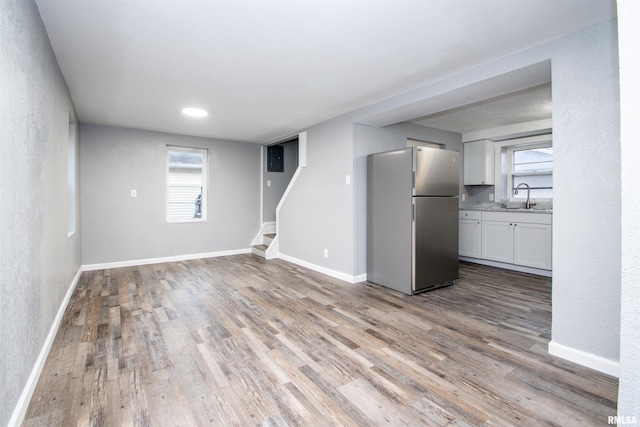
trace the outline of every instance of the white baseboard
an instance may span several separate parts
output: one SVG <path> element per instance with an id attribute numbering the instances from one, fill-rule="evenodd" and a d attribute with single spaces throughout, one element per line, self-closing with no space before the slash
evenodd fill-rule
<path id="1" fill-rule="evenodd" d="M 353 282 L 351 283 L 358 283 L 362 282 L 367 281 L 367 274 L 366 273 L 362 274 L 353 276 Z"/>
<path id="2" fill-rule="evenodd" d="M 83 270 L 82 266 L 77 272 L 68 289 L 55 317 L 38 357 L 9 422 L 8 427 L 20 426 L 23 422 L 29 405 L 37 384 L 62 320 L 68 304 L 73 293 L 76 287 Z"/>
<path id="3" fill-rule="evenodd" d="M 459 260 L 478 264 L 501 268 L 515 271 L 538 275 L 546 277 L 552 277 L 552 271 L 535 268 L 500 262 L 476 258 L 473 258 L 464 256 L 460 256 Z"/>
<path id="4" fill-rule="evenodd" d="M 82 271 L 91 271 L 96 270 L 116 268 L 136 266 L 182 261 L 216 257 L 234 255 L 251 253 L 251 248 L 247 248 L 243 249 L 215 252 L 194 254 L 166 257 L 145 259 L 125 261 L 106 263 L 85 265 L 82 267 Z"/>
<path id="5" fill-rule="evenodd" d="M 548 350 L 549 354 L 553 355 L 578 364 L 615 377 L 619 377 L 620 373 L 620 366 L 619 362 L 608 359 L 570 347 L 551 341 L 548 346 Z"/>
<path id="6" fill-rule="evenodd" d="M 309 269 L 344 281 L 350 283 L 357 283 L 366 280 L 366 275 L 362 275 L 354 276 L 350 275 L 330 269 L 305 261 L 280 253 L 277 257 L 281 259 L 292 263 Z"/>

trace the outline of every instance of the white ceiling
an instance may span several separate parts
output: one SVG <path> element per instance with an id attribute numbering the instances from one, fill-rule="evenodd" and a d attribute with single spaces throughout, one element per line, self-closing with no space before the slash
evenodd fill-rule
<path id="1" fill-rule="evenodd" d="M 411 121 L 424 126 L 457 132 L 463 134 L 475 131 L 511 125 L 548 119 L 552 119 L 552 106 L 551 83 L 541 85 L 508 94 L 473 103 L 460 107 L 428 115 Z"/>
<path id="2" fill-rule="evenodd" d="M 56 55 L 71 92 L 81 122 L 110 125 L 258 143 L 272 141 L 322 121 L 389 98 L 436 81 L 444 77 L 616 16 L 615 0 L 229 0 L 36 0 Z M 502 108 L 504 121 L 515 108 L 513 103 L 538 102 L 547 90 L 539 88 L 496 101 L 453 111 L 454 121 L 442 113 L 424 117 L 423 124 L 464 132 L 488 123 L 485 116 L 478 125 L 477 114 L 486 114 L 487 107 Z M 210 114 L 206 119 L 185 118 L 179 111 L 186 106 L 204 107 Z M 523 112 L 526 121 L 531 114 L 543 114 L 535 108 Z"/>

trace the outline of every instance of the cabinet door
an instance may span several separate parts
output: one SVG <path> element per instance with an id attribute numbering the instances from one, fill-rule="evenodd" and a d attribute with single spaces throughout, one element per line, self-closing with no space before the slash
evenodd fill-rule
<path id="1" fill-rule="evenodd" d="M 459 255 L 469 257 L 480 258 L 482 254 L 481 251 L 481 224 L 480 220 L 473 220 L 461 219 L 459 222 Z"/>
<path id="2" fill-rule="evenodd" d="M 488 140 L 478 141 L 464 143 L 463 149 L 464 157 L 463 161 L 464 179 L 464 185 L 494 185 L 494 165 L 495 161 L 494 156 L 494 143 Z"/>
<path id="3" fill-rule="evenodd" d="M 520 265 L 549 270 L 552 270 L 552 256 L 551 252 L 552 244 L 552 236 L 551 225 L 543 224 L 515 223 L 513 228 L 514 230 L 514 263 Z"/>
<path id="4" fill-rule="evenodd" d="M 513 263 L 513 223 L 500 221 L 482 221 L 482 258 L 502 262 Z"/>

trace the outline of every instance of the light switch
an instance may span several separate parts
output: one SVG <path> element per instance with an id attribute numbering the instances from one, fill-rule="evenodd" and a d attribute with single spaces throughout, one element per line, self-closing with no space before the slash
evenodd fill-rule
<path id="1" fill-rule="evenodd" d="M 351 177 L 350 175 L 346 175 L 346 185 L 351 185 Z"/>
<path id="2" fill-rule="evenodd" d="M 267 187 L 271 187 L 271 180 L 267 180 L 266 183 L 267 183 Z"/>
<path id="3" fill-rule="evenodd" d="M 131 189 L 131 196 L 132 198 L 136 198 L 137 196 L 137 190 L 135 189 Z"/>

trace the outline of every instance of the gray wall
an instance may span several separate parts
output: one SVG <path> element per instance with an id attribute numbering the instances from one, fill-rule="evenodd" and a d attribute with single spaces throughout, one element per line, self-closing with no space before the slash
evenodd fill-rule
<path id="1" fill-rule="evenodd" d="M 342 118 L 319 124 L 307 129 L 307 164 L 298 177 L 295 184 L 281 208 L 278 227 L 280 253 L 314 265 L 352 276 L 354 269 L 354 232 L 355 228 L 353 211 L 355 186 L 346 184 L 347 175 L 353 180 L 354 164 L 353 131 L 352 121 Z M 324 257 L 324 249 L 328 250 L 328 258 Z"/>
<path id="2" fill-rule="evenodd" d="M 260 226 L 260 146 L 255 144 L 233 142 L 121 128 L 82 124 L 81 129 L 81 195 L 83 242 L 82 258 L 85 265 L 138 260 L 248 249 Z M 204 222 L 170 224 L 166 222 L 165 204 L 166 200 L 166 145 L 173 145 L 208 149 L 209 165 L 208 220 Z M 130 197 L 130 189 L 137 189 L 137 198 Z"/>
<path id="3" fill-rule="evenodd" d="M 298 144 L 297 140 L 277 145 L 283 145 L 284 168 L 284 172 L 267 172 L 267 146 L 263 148 L 263 208 L 263 222 L 272 222 L 276 221 L 276 208 L 295 172 L 298 164 Z M 271 181 L 271 187 L 267 186 L 267 180 Z"/>
<path id="4" fill-rule="evenodd" d="M 461 135 L 406 123 L 380 129 L 354 124 L 354 115 L 346 115 L 314 126 L 307 130 L 307 163 L 280 211 L 279 235 L 280 239 L 279 249 L 282 254 L 334 272 L 346 278 L 361 276 L 366 273 L 366 154 L 406 146 L 406 138 L 413 138 L 446 144 L 448 149 L 461 150 Z M 324 249 L 329 251 L 329 257 L 324 257 Z M 347 185 L 347 175 L 351 181 Z"/>
<path id="5" fill-rule="evenodd" d="M 67 164 L 69 119 L 75 114 L 68 89 L 56 62 L 35 3 L 30 0 L 0 1 L 0 184 L 0 322 L 0 425 L 7 425 L 42 348 L 66 293 L 81 265 L 79 232 L 69 237 L 67 233 Z"/>
<path id="6" fill-rule="evenodd" d="M 356 210 L 357 224 L 356 228 L 357 234 L 356 275 L 365 274 L 367 268 L 366 264 L 367 194 L 367 158 L 369 154 L 407 147 L 407 138 L 411 138 L 440 144 L 444 145 L 445 149 L 462 152 L 462 138 L 460 134 L 426 127 L 410 123 L 402 123 L 394 125 L 378 128 L 362 125 L 355 125 L 356 157 Z M 462 167 L 460 173 L 460 191 L 462 192 L 464 188 L 462 184 Z"/>

